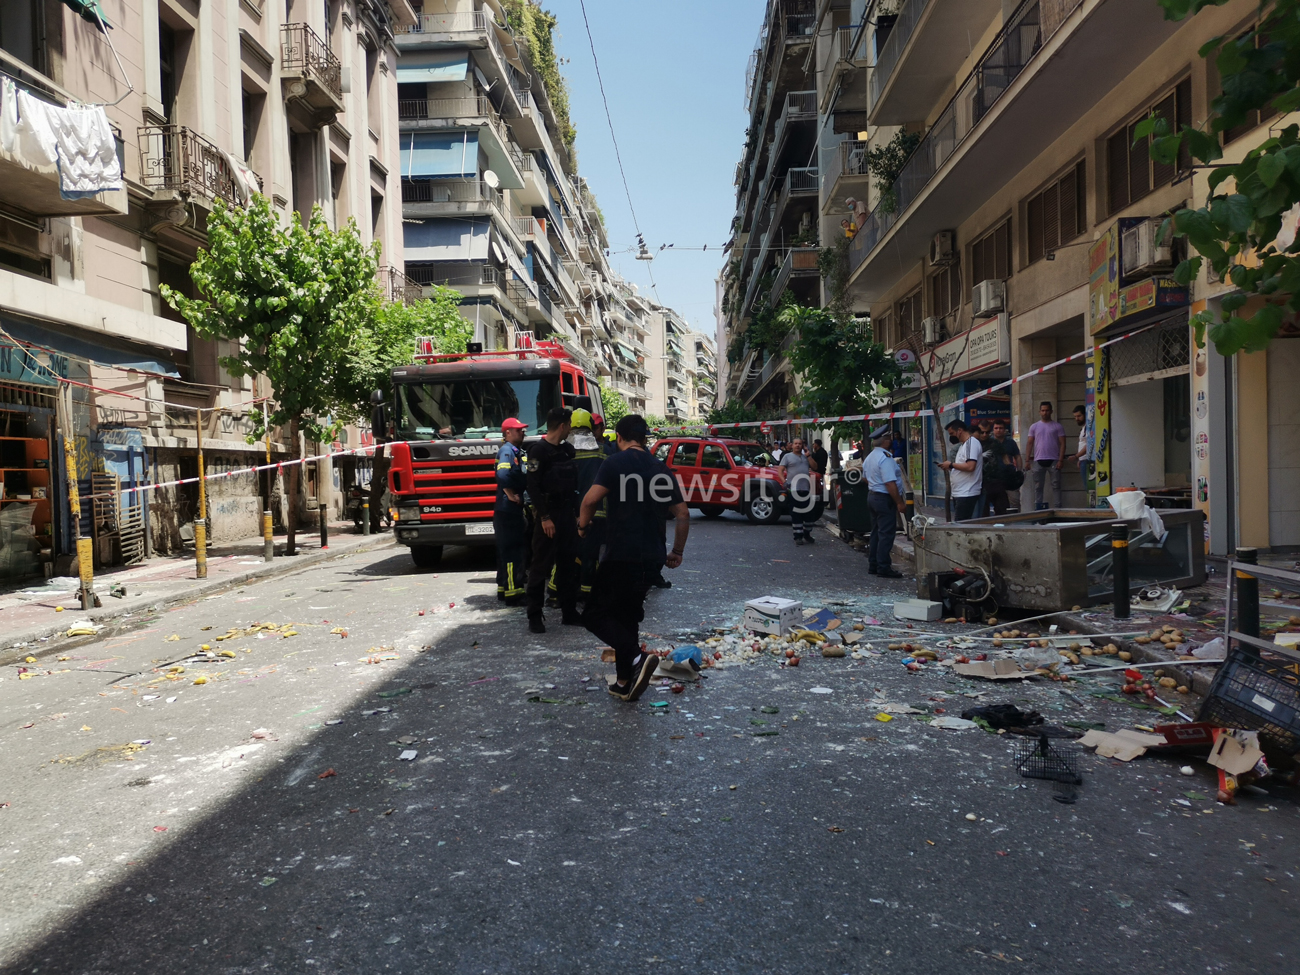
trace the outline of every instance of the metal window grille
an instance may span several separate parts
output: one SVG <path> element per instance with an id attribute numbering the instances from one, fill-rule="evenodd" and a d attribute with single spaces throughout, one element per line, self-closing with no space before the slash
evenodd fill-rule
<path id="1" fill-rule="evenodd" d="M 1186 369 L 1190 361 L 1190 335 L 1186 317 L 1179 317 L 1110 347 L 1109 360 L 1111 381 L 1116 383 L 1128 378 Z"/>

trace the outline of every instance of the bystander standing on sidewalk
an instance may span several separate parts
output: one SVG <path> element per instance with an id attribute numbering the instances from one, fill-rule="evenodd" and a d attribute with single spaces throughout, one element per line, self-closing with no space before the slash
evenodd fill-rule
<path id="1" fill-rule="evenodd" d="M 892 550 L 897 530 L 898 516 L 906 513 L 906 500 L 904 483 L 900 466 L 889 449 L 890 431 L 887 425 L 878 428 L 870 434 L 875 447 L 863 462 L 863 474 L 868 486 L 868 503 L 872 525 L 867 551 L 870 573 L 885 578 L 901 578 L 902 574 L 892 568 Z"/>
<path id="2" fill-rule="evenodd" d="M 790 495 L 791 503 L 791 520 L 795 545 L 802 545 L 815 542 L 805 521 L 814 506 L 813 480 L 809 460 L 805 455 L 802 440 L 796 439 L 791 442 L 789 451 L 783 454 L 777 466 L 783 469 L 785 476 L 785 486 Z"/>
<path id="3" fill-rule="evenodd" d="M 1025 482 L 1020 467 L 1021 455 L 1014 438 L 1009 435 L 1007 421 L 995 420 L 992 425 L 992 436 L 982 444 L 985 454 L 984 473 L 985 493 L 995 515 L 1005 514 L 1010 508 L 1010 492 L 1018 489 Z"/>
<path id="4" fill-rule="evenodd" d="M 954 509 L 954 521 L 965 521 L 974 517 L 982 488 L 982 450 L 979 440 L 974 437 L 965 423 L 960 420 L 955 420 L 946 425 L 950 442 L 959 446 L 954 460 L 940 463 L 939 468 L 951 471 L 951 487 Z"/>
<path id="5" fill-rule="evenodd" d="M 1081 405 L 1075 407 L 1073 411 L 1074 418 L 1079 428 L 1076 452 L 1074 456 L 1082 476 L 1086 482 L 1088 475 L 1087 463 L 1090 459 L 1089 452 L 1087 422 L 1087 412 L 1085 407 Z"/>
<path id="6" fill-rule="evenodd" d="M 589 531 L 596 512 L 603 502 L 607 510 L 606 540 L 590 598 L 583 613 L 583 626 L 615 650 L 616 682 L 609 689 L 612 695 L 629 702 L 640 698 L 655 673 L 660 658 L 641 649 L 638 626 L 644 618 L 644 600 L 655 578 L 666 564 L 671 569 L 681 565 L 689 530 L 689 513 L 676 478 L 665 465 L 646 450 L 647 428 L 643 417 L 628 414 L 616 423 L 619 452 L 606 459 L 582 502 L 577 528 L 581 535 Z M 672 552 L 666 551 L 666 516 L 670 513 L 676 522 Z"/>
<path id="7" fill-rule="evenodd" d="M 1065 432 L 1061 424 L 1053 419 L 1053 405 L 1044 400 L 1040 405 L 1040 420 L 1030 427 L 1026 449 L 1032 479 L 1035 509 L 1042 510 L 1052 507 L 1059 507 L 1061 499 L 1061 470 L 1066 448 Z M 1047 504 L 1044 498 L 1046 483 L 1050 479 L 1052 491 L 1052 505 Z"/>

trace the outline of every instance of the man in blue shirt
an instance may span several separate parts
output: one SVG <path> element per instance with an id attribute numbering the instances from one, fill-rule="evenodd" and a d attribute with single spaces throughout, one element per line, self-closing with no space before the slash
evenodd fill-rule
<path id="1" fill-rule="evenodd" d="M 902 578 L 902 574 L 892 568 L 891 555 L 897 528 L 897 515 L 905 513 L 906 508 L 904 484 L 900 467 L 890 451 L 891 432 L 887 424 L 870 433 L 874 448 L 863 463 L 863 474 L 869 490 L 868 502 L 872 520 L 872 527 L 867 550 L 870 573 L 885 578 Z"/>
<path id="2" fill-rule="evenodd" d="M 527 483 L 521 447 L 525 437 L 526 425 L 516 418 L 507 418 L 501 426 L 505 442 L 498 452 L 496 467 L 496 498 L 493 520 L 497 557 L 497 598 L 512 606 L 521 605 L 525 596 L 527 543 L 523 496 Z"/>

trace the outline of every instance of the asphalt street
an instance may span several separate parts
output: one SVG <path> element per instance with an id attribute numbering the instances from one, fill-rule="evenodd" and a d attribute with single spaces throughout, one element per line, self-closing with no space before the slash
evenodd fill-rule
<path id="1" fill-rule="evenodd" d="M 529 635 L 522 611 L 498 607 L 489 551 L 452 550 L 438 571 L 417 572 L 402 549 L 354 555 L 132 621 L 111 636 L 64 653 L 51 643 L 25 679 L 10 666 L 0 682 L 0 971 L 77 975 L 287 973 L 900 973 L 1295 972 L 1300 946 L 1300 791 L 1279 784 L 1230 808 L 1215 804 L 1213 770 L 1197 761 L 1192 778 L 1163 758 L 1124 764 L 1087 755 L 1076 803 L 1061 803 L 1052 784 L 1018 776 L 1007 736 L 933 728 L 910 714 L 877 721 L 883 701 L 958 714 L 974 700 L 1030 705 L 1054 722 L 1103 722 L 1111 730 L 1150 720 L 1150 714 L 1090 694 L 1091 685 L 978 683 L 935 668 L 909 673 L 894 652 L 860 661 L 807 655 L 796 670 L 769 656 L 714 672 L 679 696 L 656 687 L 634 706 L 606 695 L 600 646 L 583 630 L 553 624 L 546 636 Z M 910 584 L 867 577 L 865 560 L 821 530 L 817 547 L 793 547 L 788 526 L 756 527 L 730 515 L 715 523 L 697 519 L 673 589 L 651 593 L 645 627 L 652 648 L 692 642 L 739 620 L 745 599 L 774 593 L 857 618 L 881 617 Z"/>

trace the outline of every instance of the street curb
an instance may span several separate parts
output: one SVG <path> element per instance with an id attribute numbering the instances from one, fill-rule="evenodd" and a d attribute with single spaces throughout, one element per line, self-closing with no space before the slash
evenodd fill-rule
<path id="1" fill-rule="evenodd" d="M 20 642 L 29 643 L 63 634 L 72 626 L 82 622 L 108 624 L 128 614 L 142 609 L 161 610 L 184 604 L 256 581 L 270 580 L 314 566 L 333 558 L 369 552 L 398 545 L 392 534 L 375 536 L 375 543 L 360 543 L 343 551 L 320 550 L 295 556 L 278 556 L 269 564 L 234 575 L 201 583 L 174 595 L 150 599 L 140 598 L 137 603 L 124 602 L 72 616 L 63 614 L 59 623 L 11 638 Z M 63 652 L 82 643 L 91 643 L 103 637 L 103 633 L 90 637 L 74 637 L 37 648 L 8 646 L 0 649 L 0 667 L 21 663 L 30 655 L 39 659 L 46 655 Z"/>
<path id="2" fill-rule="evenodd" d="M 1180 684 L 1188 687 L 1202 698 L 1207 696 L 1216 671 L 1205 672 L 1205 668 L 1199 667 L 1192 669 L 1185 666 L 1189 662 L 1179 660 L 1171 654 L 1151 649 L 1157 644 L 1136 644 L 1132 640 L 1108 639 L 1120 649 L 1131 652 L 1134 662 L 1145 663 L 1167 663 L 1166 675 L 1174 677 Z M 1103 632 L 1105 628 L 1099 628 L 1096 622 L 1066 613 L 1061 616 L 1067 629 L 1077 629 L 1082 636 L 1091 635 L 1090 631 Z M 1138 628 L 1122 621 L 1116 621 L 1115 628 L 1123 629 Z M 1174 696 L 1180 699 L 1184 698 L 1175 692 Z M 1176 701 L 1171 699 L 1169 703 L 1177 705 Z M 1153 622 L 1150 629 L 1157 627 Z"/>

